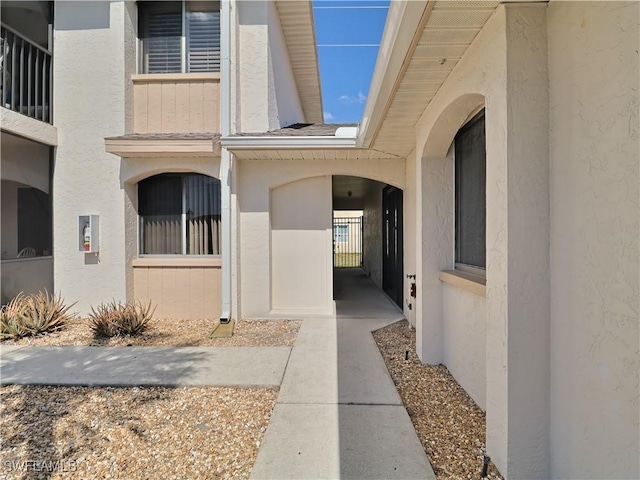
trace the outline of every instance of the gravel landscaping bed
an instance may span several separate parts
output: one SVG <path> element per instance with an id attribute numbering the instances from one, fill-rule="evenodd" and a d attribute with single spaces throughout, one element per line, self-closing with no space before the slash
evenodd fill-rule
<path id="1" fill-rule="evenodd" d="M 270 389 L 207 388 L 119 388 L 5 386 L 0 388 L 0 441 L 0 479 L 17 478 L 147 479 L 248 478 L 269 420 L 278 392 Z"/>
<path id="2" fill-rule="evenodd" d="M 27 337 L 17 340 L 7 340 L 0 342 L 0 345 L 46 345 L 50 346 L 71 345 L 116 346 L 171 346 L 175 347 L 198 346 L 254 346 L 259 347 L 282 346 L 293 346 L 296 336 L 301 324 L 301 320 L 269 320 L 251 321 L 241 320 L 236 323 L 233 337 L 227 338 L 210 338 L 209 336 L 213 328 L 218 324 L 218 320 L 152 320 L 144 333 L 135 337 L 117 337 L 102 339 L 94 338 L 86 320 L 80 319 L 74 321 L 63 330 L 38 336 Z"/>
<path id="3" fill-rule="evenodd" d="M 443 365 L 426 365 L 421 362 L 415 352 L 415 330 L 410 327 L 407 321 L 402 321 L 374 332 L 374 337 L 431 464 L 438 479 L 480 479 L 483 463 L 483 454 L 485 450 L 485 414 L 474 402 Z M 491 462 L 488 472 L 488 478 L 501 479 L 503 478 Z M 409 359 L 404 360 L 407 350 Z"/>

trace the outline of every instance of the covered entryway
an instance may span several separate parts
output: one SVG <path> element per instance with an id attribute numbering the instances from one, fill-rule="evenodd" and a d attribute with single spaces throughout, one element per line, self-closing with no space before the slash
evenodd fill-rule
<path id="1" fill-rule="evenodd" d="M 375 285 L 382 290 L 401 308 L 403 304 L 403 191 L 396 187 L 380 182 L 361 177 L 334 175 L 332 179 L 333 220 L 334 236 L 333 242 L 334 252 L 334 298 L 337 302 L 340 295 L 340 285 L 350 278 L 342 275 L 338 281 L 338 269 L 344 267 L 361 268 L 360 272 L 370 278 Z M 346 255 L 346 249 L 356 251 L 359 247 L 361 255 Z M 352 236 L 359 246 L 348 244 Z M 360 227 L 360 238 L 357 237 L 357 227 Z"/>

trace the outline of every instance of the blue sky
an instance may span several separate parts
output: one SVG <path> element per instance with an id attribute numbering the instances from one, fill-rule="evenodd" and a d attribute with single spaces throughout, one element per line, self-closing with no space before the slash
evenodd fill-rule
<path id="1" fill-rule="evenodd" d="M 389 5 L 389 0 L 314 0 L 313 2 L 318 53 L 325 123 L 356 123 L 361 121 L 365 104 Z"/>

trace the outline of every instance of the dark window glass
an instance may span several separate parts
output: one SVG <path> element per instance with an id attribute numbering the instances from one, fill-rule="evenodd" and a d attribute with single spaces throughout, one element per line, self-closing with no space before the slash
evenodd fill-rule
<path id="1" fill-rule="evenodd" d="M 486 264 L 486 156 L 485 119 L 484 110 L 465 125 L 458 133 L 455 138 L 455 199 L 456 221 L 456 263 L 485 268 Z"/>
<path id="2" fill-rule="evenodd" d="M 51 219 L 50 198 L 48 194 L 36 188 L 18 188 L 17 192 L 18 224 L 18 252 L 24 251 L 22 256 L 34 256 L 51 255 Z M 32 252 L 25 255 L 27 251 Z"/>
<path id="3" fill-rule="evenodd" d="M 221 195 L 219 180 L 199 174 L 161 174 L 141 181 L 138 186 L 140 226 L 140 254 L 184 254 L 207 255 L 220 253 Z"/>

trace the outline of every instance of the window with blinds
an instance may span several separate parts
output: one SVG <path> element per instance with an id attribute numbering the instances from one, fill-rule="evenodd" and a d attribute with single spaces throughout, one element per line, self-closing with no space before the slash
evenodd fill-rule
<path id="1" fill-rule="evenodd" d="M 140 254 L 171 255 L 220 255 L 221 223 L 221 197 L 220 180 L 203 175 L 190 173 L 178 174 L 169 173 L 153 176 L 138 183 L 138 208 L 140 223 Z"/>
<path id="2" fill-rule="evenodd" d="M 173 1 L 147 2 L 139 2 L 140 18 L 139 30 L 141 35 L 142 53 L 141 72 L 148 73 L 220 72 L 220 3 L 207 1 Z"/>

